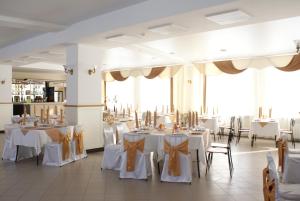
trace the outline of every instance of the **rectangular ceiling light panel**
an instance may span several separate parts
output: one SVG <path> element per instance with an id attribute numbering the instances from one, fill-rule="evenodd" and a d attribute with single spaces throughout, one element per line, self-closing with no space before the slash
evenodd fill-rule
<path id="1" fill-rule="evenodd" d="M 240 10 L 232 10 L 234 11 L 229 11 L 221 13 L 213 14 L 205 16 L 207 17 L 205 18 L 211 21 L 220 25 L 226 25 L 238 23 L 246 21 L 250 19 L 251 17 L 251 16 L 244 12 Z"/>
<path id="2" fill-rule="evenodd" d="M 148 28 L 149 31 L 163 35 L 177 34 L 180 33 L 187 31 L 187 28 L 179 25 L 173 24 L 162 24 L 164 25 L 160 25 L 151 27 Z"/>

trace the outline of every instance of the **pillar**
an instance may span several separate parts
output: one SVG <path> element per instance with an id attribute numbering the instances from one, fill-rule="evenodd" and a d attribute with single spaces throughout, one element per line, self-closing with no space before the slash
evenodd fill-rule
<path id="1" fill-rule="evenodd" d="M 102 124 L 102 116 L 103 104 L 101 104 L 101 74 L 100 72 L 102 53 L 101 49 L 91 46 L 80 44 L 77 44 L 66 47 L 66 63 L 69 68 L 73 69 L 73 76 L 68 72 L 67 79 L 66 99 L 65 112 L 65 118 L 68 124 L 83 126 L 84 132 L 84 145 L 86 149 L 95 149 L 103 147 Z M 89 75 L 88 70 L 94 68 L 94 66 L 98 66 L 96 73 Z"/>
<path id="2" fill-rule="evenodd" d="M 4 126 L 5 124 L 9 124 L 11 122 L 11 118 L 13 114 L 12 96 L 11 92 L 12 84 L 12 66 L 10 65 L 1 65 L 0 63 L 0 129 L 1 131 L 4 130 Z"/>

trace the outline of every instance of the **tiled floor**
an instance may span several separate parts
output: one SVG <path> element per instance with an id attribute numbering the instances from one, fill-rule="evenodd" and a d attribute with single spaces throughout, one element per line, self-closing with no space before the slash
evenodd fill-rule
<path id="1" fill-rule="evenodd" d="M 64 201 L 68 200 L 72 201 L 83 200 L 92 201 L 96 200 L 103 201 L 190 201 L 263 201 L 262 188 L 262 170 L 266 165 L 266 161 L 265 157 L 266 151 L 271 150 L 276 158 L 276 154 L 274 147 L 274 142 L 270 140 L 258 140 L 254 148 L 251 148 L 248 139 L 243 138 L 238 146 L 233 145 L 233 159 L 235 168 L 232 179 L 230 179 L 227 160 L 225 155 L 223 156 L 214 157 L 213 165 L 207 177 L 203 169 L 200 180 L 196 175 L 196 166 L 194 166 L 193 173 L 193 181 L 191 185 L 187 184 L 161 183 L 155 169 L 153 175 L 148 181 L 126 180 L 120 180 L 118 177 L 118 172 L 108 171 L 100 172 L 100 166 L 102 153 L 91 153 L 87 159 L 70 164 L 63 167 L 46 167 L 41 165 L 37 167 L 34 159 L 23 160 L 17 163 L 5 161 L 0 161 L 0 200 L 3 201 L 47 201 Z M 0 134 L 0 147 L 2 151 L 3 139 L 4 135 Z"/>

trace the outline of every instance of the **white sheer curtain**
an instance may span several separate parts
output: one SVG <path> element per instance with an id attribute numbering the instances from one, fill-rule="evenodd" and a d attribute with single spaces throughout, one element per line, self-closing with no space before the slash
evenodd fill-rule
<path id="1" fill-rule="evenodd" d="M 164 108 L 165 113 L 166 111 L 168 106 L 169 113 L 170 111 L 170 79 L 164 79 L 157 77 L 153 79 L 148 79 L 143 77 L 139 77 L 139 81 L 138 94 L 135 95 L 139 96 L 139 109 L 142 111 L 150 110 L 153 111 L 157 108 L 158 112 L 162 110 L 162 105 Z"/>
<path id="2" fill-rule="evenodd" d="M 239 74 L 232 75 L 228 74 L 223 74 L 211 76 L 207 76 L 207 105 L 209 113 L 212 114 L 213 110 L 221 116 L 225 116 L 226 117 L 234 115 L 253 115 L 255 111 L 256 100 L 255 87 L 255 69 L 248 69 L 247 70 Z"/>
<path id="3" fill-rule="evenodd" d="M 262 106 L 265 110 L 272 107 L 272 112 L 274 117 L 283 117 L 283 118 L 296 116 L 300 111 L 300 94 L 298 90 L 300 83 L 300 71 L 288 72 L 284 72 L 277 69 L 273 67 L 269 67 L 261 70 L 262 84 L 261 82 L 262 100 L 263 98 Z"/>
<path id="4" fill-rule="evenodd" d="M 128 106 L 129 107 L 133 107 L 135 103 L 135 78 L 130 76 L 127 80 L 123 81 L 117 81 L 107 82 L 106 84 L 106 88 L 107 102 L 108 108 L 112 108 L 115 106 L 119 108 L 122 106 L 124 108 Z"/>

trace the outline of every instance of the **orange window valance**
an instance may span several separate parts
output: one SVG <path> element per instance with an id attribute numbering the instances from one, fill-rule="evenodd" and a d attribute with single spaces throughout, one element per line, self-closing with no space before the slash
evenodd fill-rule
<path id="1" fill-rule="evenodd" d="M 223 72 L 229 74 L 237 74 L 242 72 L 247 69 L 241 69 L 243 70 L 238 69 L 234 66 L 232 61 L 230 60 L 226 60 L 228 61 L 219 61 L 213 62 L 218 69 Z"/>
<path id="2" fill-rule="evenodd" d="M 283 67 L 278 67 L 276 68 L 282 71 L 289 72 L 295 71 L 300 69 L 300 54 L 296 54 L 298 55 L 294 55 L 292 59 L 289 63 L 289 64 Z"/>
<path id="3" fill-rule="evenodd" d="M 115 80 L 120 81 L 124 81 L 129 77 L 123 77 L 120 71 L 114 71 L 109 73 L 111 74 L 111 75 Z"/>
<path id="4" fill-rule="evenodd" d="M 152 79 L 158 76 L 164 71 L 166 67 L 154 67 L 156 68 L 152 68 L 150 74 L 146 76 L 145 77 L 145 78 L 150 79 Z"/>

